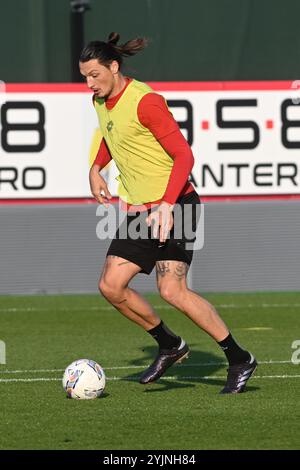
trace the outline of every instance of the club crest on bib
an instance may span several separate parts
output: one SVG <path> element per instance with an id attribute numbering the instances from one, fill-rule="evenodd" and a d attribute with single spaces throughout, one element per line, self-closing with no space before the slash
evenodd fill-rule
<path id="1" fill-rule="evenodd" d="M 112 130 L 113 126 L 113 121 L 110 120 L 107 124 L 107 131 L 110 132 Z"/>

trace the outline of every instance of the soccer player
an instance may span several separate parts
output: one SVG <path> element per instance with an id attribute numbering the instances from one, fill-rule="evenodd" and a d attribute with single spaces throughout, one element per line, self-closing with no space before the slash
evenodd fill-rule
<path id="1" fill-rule="evenodd" d="M 129 286 L 129 282 L 139 273 L 149 274 L 156 266 L 157 284 L 161 297 L 188 317 L 199 327 L 211 336 L 223 350 L 229 362 L 227 381 L 220 393 L 239 393 L 244 391 L 246 383 L 258 365 L 252 354 L 239 346 L 212 305 L 187 287 L 187 273 L 193 257 L 193 243 L 187 241 L 184 229 L 180 238 L 176 232 L 177 225 L 194 233 L 198 220 L 200 203 L 199 198 L 188 178 L 193 167 L 194 159 L 191 149 L 184 138 L 163 97 L 153 91 L 148 85 L 123 75 L 121 69 L 124 57 L 134 55 L 146 46 L 145 38 L 135 38 L 122 45 L 118 44 L 120 35 L 112 32 L 107 41 L 91 41 L 82 51 L 79 63 L 81 73 L 86 79 L 88 87 L 93 91 L 93 102 L 99 121 L 102 138 L 98 152 L 90 171 L 90 185 L 92 194 L 99 203 L 108 206 L 111 195 L 105 181 L 100 172 L 113 157 L 119 171 L 119 195 L 127 211 L 126 218 L 117 231 L 110 245 L 99 284 L 100 293 L 126 317 L 140 326 L 157 341 L 159 350 L 155 360 L 140 378 L 140 383 L 148 384 L 159 379 L 172 364 L 180 362 L 188 356 L 189 348 L 184 339 L 170 330 L 150 304 L 137 292 Z M 132 236 L 132 225 L 140 231 L 140 237 Z M 126 236 L 119 236 L 125 224 Z M 178 207 L 183 210 L 175 212 Z"/>

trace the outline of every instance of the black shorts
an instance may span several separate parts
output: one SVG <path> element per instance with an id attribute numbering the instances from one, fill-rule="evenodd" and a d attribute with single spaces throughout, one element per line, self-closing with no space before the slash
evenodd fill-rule
<path id="1" fill-rule="evenodd" d="M 154 267 L 157 261 L 168 260 L 182 261 L 190 265 L 193 257 L 193 245 L 196 239 L 196 231 L 200 216 L 200 210 L 201 204 L 198 194 L 193 191 L 180 197 L 173 209 L 174 225 L 165 243 L 160 243 L 158 239 L 153 237 L 152 228 L 147 226 L 145 219 L 151 210 L 132 214 L 128 213 L 118 229 L 107 252 L 107 256 L 112 255 L 121 257 L 141 267 L 141 273 L 150 274 Z"/>

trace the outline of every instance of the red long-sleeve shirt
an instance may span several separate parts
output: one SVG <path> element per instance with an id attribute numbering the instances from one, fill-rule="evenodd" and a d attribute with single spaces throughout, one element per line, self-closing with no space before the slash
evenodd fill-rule
<path id="1" fill-rule="evenodd" d="M 177 123 L 168 109 L 165 101 L 163 97 L 155 93 L 147 93 L 140 101 L 138 105 L 138 117 L 142 125 L 150 130 L 153 135 L 168 154 L 174 161 L 167 186 L 164 194 L 161 200 L 157 201 L 151 201 L 151 203 L 157 203 L 165 201 L 171 204 L 175 204 L 177 198 L 194 190 L 193 185 L 187 181 L 194 163 L 194 158 L 190 147 L 183 136 Z M 108 148 L 104 139 L 102 139 L 94 164 L 99 165 L 100 170 L 106 166 L 112 158 Z M 128 80 L 126 87 L 117 95 L 105 101 L 108 109 L 112 109 L 120 98 L 131 80 Z"/>

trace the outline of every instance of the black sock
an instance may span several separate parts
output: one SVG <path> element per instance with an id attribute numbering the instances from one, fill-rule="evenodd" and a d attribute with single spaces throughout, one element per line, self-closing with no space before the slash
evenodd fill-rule
<path id="1" fill-rule="evenodd" d="M 167 326 L 161 321 L 159 325 L 150 330 L 148 330 L 148 333 L 156 340 L 159 345 L 160 350 L 161 349 L 171 349 L 178 346 L 181 342 L 181 338 L 173 333 L 171 330 L 169 330 Z"/>
<path id="2" fill-rule="evenodd" d="M 222 349 L 225 354 L 230 365 L 240 364 L 249 361 L 251 357 L 249 352 L 242 349 L 236 342 L 230 333 L 229 334 L 225 339 L 218 343 Z"/>

